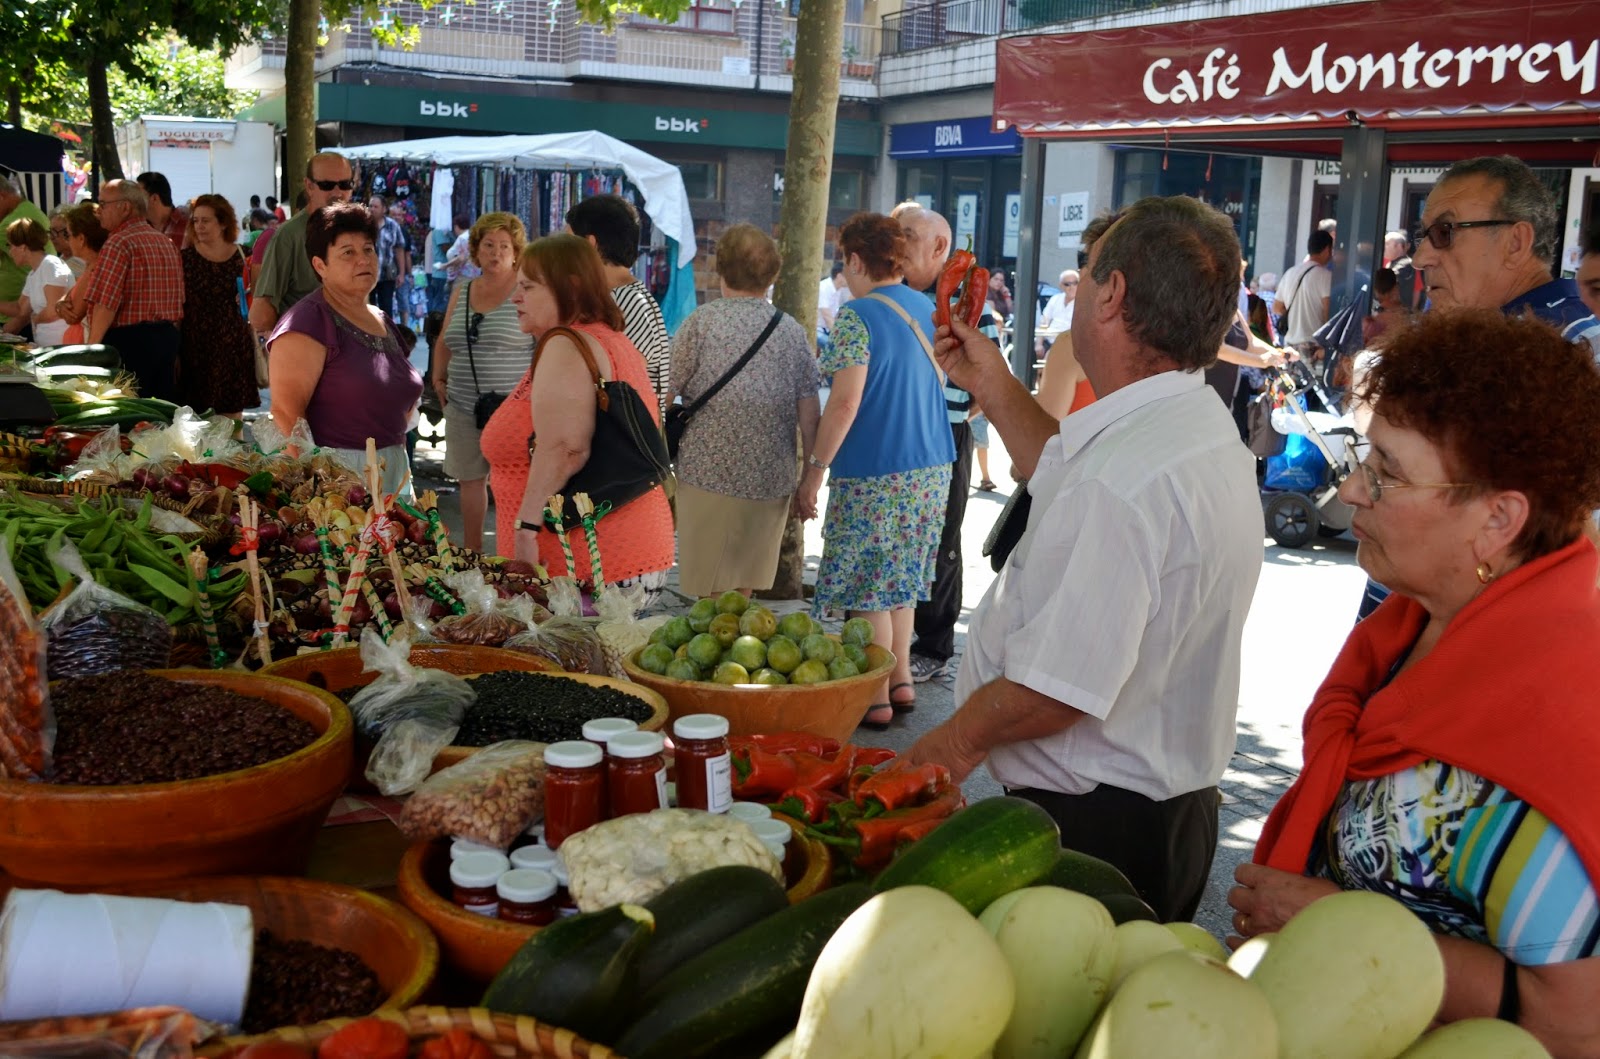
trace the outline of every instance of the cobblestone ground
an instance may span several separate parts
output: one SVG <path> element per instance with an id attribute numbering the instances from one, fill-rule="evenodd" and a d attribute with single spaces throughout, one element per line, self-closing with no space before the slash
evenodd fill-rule
<path id="1" fill-rule="evenodd" d="M 1236 752 L 1223 779 L 1219 846 L 1210 882 L 1196 921 L 1220 936 L 1228 931 L 1226 896 L 1235 866 L 1248 858 L 1271 806 L 1295 779 L 1301 762 L 1300 724 L 1304 711 L 1352 623 L 1365 578 L 1354 562 L 1355 543 L 1344 538 L 1320 541 L 1305 551 L 1285 551 L 1264 540 L 1264 569 L 1246 626 Z M 964 644 L 968 617 L 994 577 L 980 546 L 1006 498 L 1002 493 L 973 492 L 964 526 L 964 610 L 957 631 L 957 666 Z M 919 686 L 917 711 L 900 717 L 888 732 L 860 731 L 858 742 L 903 750 L 954 712 L 955 669 L 945 676 Z M 419 488 L 437 488 L 451 532 L 459 534 L 459 511 L 453 486 L 442 477 L 442 450 L 425 443 L 419 447 L 414 465 Z M 807 582 L 813 582 L 822 547 L 820 522 L 807 525 Z M 969 800 L 999 794 L 1000 788 L 982 769 L 963 784 Z M 1008 485 L 1009 458 L 997 444 L 990 452 L 991 478 Z M 693 600 L 676 591 L 676 581 L 656 606 L 665 612 L 685 609 Z M 779 614 L 805 605 L 796 602 L 768 604 Z M 494 552 L 492 509 L 486 550 Z"/>

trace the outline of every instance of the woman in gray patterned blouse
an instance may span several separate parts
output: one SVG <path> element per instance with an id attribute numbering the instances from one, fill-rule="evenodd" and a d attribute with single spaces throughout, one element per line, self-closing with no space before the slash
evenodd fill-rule
<path id="1" fill-rule="evenodd" d="M 677 518 L 680 583 L 685 592 L 702 597 L 735 589 L 747 594 L 773 585 L 780 545 L 797 481 L 796 430 L 801 434 L 802 456 L 810 454 L 820 414 L 818 373 L 804 327 L 783 314 L 749 362 L 693 416 L 683 436 L 677 466 Z M 780 255 L 771 237 L 755 227 L 744 223 L 728 229 L 718 240 L 715 258 L 723 295 L 692 313 L 672 342 L 670 407 L 679 396 L 687 405 L 716 385 L 760 338 L 776 312 L 764 296 L 779 271 Z"/>
<path id="2" fill-rule="evenodd" d="M 434 351 L 433 385 L 444 406 L 446 429 L 445 474 L 459 481 L 465 548 L 483 552 L 483 530 L 487 508 L 489 466 L 481 451 L 475 408 L 481 394 L 510 394 L 530 367 L 533 346 L 531 338 L 520 330 L 516 309 L 509 298 L 516 284 L 518 260 L 527 238 L 521 221 L 512 213 L 496 212 L 482 215 L 469 231 L 469 254 L 482 275 L 456 285 Z"/>

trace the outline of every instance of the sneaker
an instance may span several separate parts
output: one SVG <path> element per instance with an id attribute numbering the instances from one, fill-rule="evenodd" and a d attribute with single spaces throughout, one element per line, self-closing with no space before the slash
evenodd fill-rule
<path id="1" fill-rule="evenodd" d="M 948 674 L 951 668 L 949 660 L 940 660 L 921 655 L 913 654 L 910 663 L 910 668 L 914 682 L 923 683 Z"/>

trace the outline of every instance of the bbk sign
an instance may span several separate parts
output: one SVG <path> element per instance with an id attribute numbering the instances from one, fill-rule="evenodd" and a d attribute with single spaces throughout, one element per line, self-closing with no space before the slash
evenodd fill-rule
<path id="1" fill-rule="evenodd" d="M 422 100 L 419 104 L 419 112 L 421 116 L 444 118 L 448 119 L 455 118 L 465 119 L 478 111 L 478 103 L 455 103 L 444 101 L 436 101 Z"/>
<path id="2" fill-rule="evenodd" d="M 669 116 L 655 115 L 654 120 L 655 131 L 685 134 L 698 134 L 704 129 L 709 128 L 709 120 L 701 118 L 682 118 Z"/>

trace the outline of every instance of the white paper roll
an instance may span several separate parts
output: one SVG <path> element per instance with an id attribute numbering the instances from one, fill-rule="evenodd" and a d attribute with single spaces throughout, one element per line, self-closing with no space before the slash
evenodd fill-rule
<path id="1" fill-rule="evenodd" d="M 214 1022 L 237 1025 L 242 1018 L 250 978 L 255 930 L 250 909 L 241 906 L 90 894 L 66 894 L 52 890 L 13 890 L 0 913 L 0 1021 L 101 1013 L 149 1005 L 176 1005 Z"/>

